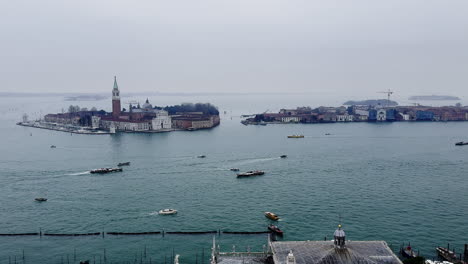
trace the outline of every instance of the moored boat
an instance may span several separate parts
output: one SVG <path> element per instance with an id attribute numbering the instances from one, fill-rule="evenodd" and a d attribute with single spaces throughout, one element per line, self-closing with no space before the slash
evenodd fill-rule
<path id="1" fill-rule="evenodd" d="M 271 212 L 266 212 L 264 213 L 265 217 L 266 217 L 272 220 L 276 221 L 280 219 L 281 218 L 277 215 Z"/>
<path id="2" fill-rule="evenodd" d="M 286 137 L 291 138 L 304 138 L 304 135 L 289 135 Z"/>
<path id="3" fill-rule="evenodd" d="M 51 145 L 50 148 L 56 148 L 56 146 L 55 145 Z"/>
<path id="4" fill-rule="evenodd" d="M 90 173 L 94 174 L 96 173 L 101 174 L 115 172 L 121 172 L 124 170 L 121 168 L 101 168 L 99 169 L 91 170 Z"/>
<path id="5" fill-rule="evenodd" d="M 176 214 L 177 212 L 177 210 L 173 209 L 163 209 L 159 211 L 159 214 L 162 215 L 167 215 Z"/>
<path id="6" fill-rule="evenodd" d="M 130 162 L 125 162 L 121 163 L 118 163 L 117 167 L 118 165 L 119 167 L 122 166 L 129 166 L 130 164 Z"/>
<path id="7" fill-rule="evenodd" d="M 287 155 L 281 155 L 280 158 L 287 158 Z"/>
<path id="8" fill-rule="evenodd" d="M 272 224 L 271 223 L 268 227 L 269 230 L 274 233 L 281 236 L 283 235 L 283 231 L 277 226 Z"/>
<path id="9" fill-rule="evenodd" d="M 408 246 L 404 247 L 403 246 L 400 250 L 401 255 L 406 258 L 414 258 L 418 256 L 417 251 L 416 253 L 408 243 Z"/>
<path id="10" fill-rule="evenodd" d="M 456 146 L 468 145 L 468 142 L 462 142 L 464 141 L 455 143 Z"/>
<path id="11" fill-rule="evenodd" d="M 205 158 L 207 156 L 203 155 L 199 155 L 199 156 L 196 157 L 198 158 Z"/>
<path id="12" fill-rule="evenodd" d="M 262 175 L 266 173 L 264 171 L 260 171 L 256 170 L 258 171 L 249 171 L 242 173 L 237 174 L 237 177 L 246 177 L 253 176 Z"/>
<path id="13" fill-rule="evenodd" d="M 239 171 L 239 169 L 237 168 L 231 168 L 230 171 Z"/>
<path id="14" fill-rule="evenodd" d="M 39 197 L 34 199 L 36 200 L 34 201 L 43 202 L 47 201 L 47 198 Z"/>

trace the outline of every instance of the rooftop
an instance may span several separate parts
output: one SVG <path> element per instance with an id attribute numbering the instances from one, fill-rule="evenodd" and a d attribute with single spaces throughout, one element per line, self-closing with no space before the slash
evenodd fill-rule
<path id="1" fill-rule="evenodd" d="M 289 252 L 292 251 L 296 260 L 296 264 L 326 264 L 330 263 L 337 264 L 348 264 L 352 263 L 369 264 L 400 264 L 402 263 L 384 241 L 346 241 L 346 249 L 335 249 L 333 241 L 289 241 L 285 242 L 281 241 L 271 243 L 274 261 L 275 264 L 286 263 L 286 259 Z"/>

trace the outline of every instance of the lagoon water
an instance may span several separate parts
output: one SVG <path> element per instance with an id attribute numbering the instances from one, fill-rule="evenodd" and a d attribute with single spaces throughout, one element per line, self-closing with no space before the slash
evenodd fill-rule
<path id="1" fill-rule="evenodd" d="M 279 225 L 285 232 L 284 240 L 315 240 L 330 239 L 341 215 L 347 238 L 353 240 L 385 240 L 394 250 L 408 241 L 425 256 L 434 257 L 434 246 L 450 243 L 461 253 L 463 243 L 468 243 L 466 228 L 468 220 L 468 147 L 455 147 L 454 142 L 468 139 L 468 122 L 412 123 L 361 123 L 341 124 L 244 126 L 240 124 L 239 114 L 278 110 L 281 106 L 313 105 L 305 96 L 240 96 L 149 98 L 154 104 L 161 105 L 185 102 L 210 102 L 220 107 L 222 125 L 210 130 L 153 134 L 79 135 L 15 126 L 25 112 L 33 118 L 51 112 L 59 112 L 69 104 L 62 97 L 16 98 L 0 98 L 0 233 L 18 233 L 31 232 L 58 233 L 175 231 L 206 231 L 215 230 L 246 231 L 264 231 L 268 223 L 262 212 L 271 210 L 282 217 Z M 208 258 L 213 235 L 156 235 L 124 237 L 0 237 L 0 264 L 16 258 L 20 264 L 24 250 L 25 263 L 66 263 L 86 259 L 104 262 L 104 251 L 108 263 L 124 263 L 142 259 L 156 263 L 170 262 L 172 252 L 179 254 L 181 263 L 195 263 Z M 265 235 L 222 235 L 216 238 L 224 251 L 230 251 L 235 243 L 237 251 L 261 250 L 267 239 Z M 113 166 L 124 161 L 132 162 L 122 173 L 95 175 L 87 173 L 90 169 Z M 266 170 L 265 176 L 237 179 L 231 167 L 247 170 Z M 72 102 L 81 106 L 110 108 L 109 101 Z M 155 212 L 164 208 L 175 208 L 180 212 L 175 216 L 160 216 Z M 305 134 L 304 139 L 287 139 L 286 134 Z M 35 202 L 34 197 L 48 197 L 46 203 Z M 336 99 L 331 98 L 323 105 L 337 105 Z M 285 160 L 278 157 L 283 154 L 289 155 Z M 205 159 L 195 158 L 203 153 Z"/>

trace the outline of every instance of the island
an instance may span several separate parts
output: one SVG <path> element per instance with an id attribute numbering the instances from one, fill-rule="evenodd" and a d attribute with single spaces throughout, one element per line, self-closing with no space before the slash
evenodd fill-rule
<path id="1" fill-rule="evenodd" d="M 178 105 L 161 107 L 152 105 L 147 98 L 143 105 L 137 104 L 135 105 L 129 104 L 128 110 L 121 107 L 120 92 L 117 83 L 116 77 L 114 77 L 114 86 L 112 92 L 112 112 L 109 113 L 103 110 L 98 110 L 94 107 L 90 110 L 71 105 L 66 113 L 48 114 L 42 119 L 29 122 L 27 114 L 23 115 L 23 121 L 16 124 L 19 125 L 82 134 L 106 134 L 120 132 L 139 132 L 148 133 L 167 132 L 177 130 L 195 130 L 212 128 L 220 124 L 219 112 L 216 106 L 206 103 L 186 103 Z"/>
<path id="2" fill-rule="evenodd" d="M 412 100 L 420 100 L 424 101 L 424 100 L 428 101 L 433 100 L 461 100 L 460 98 L 455 96 L 439 95 L 421 95 L 419 96 L 411 96 L 407 99 Z"/>
<path id="3" fill-rule="evenodd" d="M 246 118 L 240 122 L 245 125 L 289 124 L 292 123 L 326 123 L 349 122 L 383 122 L 406 121 L 468 121 L 468 107 L 463 107 L 459 104 L 456 106 L 450 106 L 436 107 L 416 105 L 417 106 L 381 106 L 357 105 L 333 107 L 321 106 L 316 108 L 306 107 L 298 107 L 295 109 L 282 109 L 277 113 L 265 113 L 250 115 L 242 115 Z"/>
<path id="4" fill-rule="evenodd" d="M 369 100 L 365 100 L 355 101 L 352 100 L 344 102 L 343 105 L 358 105 L 377 106 L 397 106 L 398 104 L 397 102 L 385 99 L 373 99 Z"/>

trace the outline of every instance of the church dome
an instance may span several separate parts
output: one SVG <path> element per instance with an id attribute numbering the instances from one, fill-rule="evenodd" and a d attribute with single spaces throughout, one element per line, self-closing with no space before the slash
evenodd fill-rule
<path id="1" fill-rule="evenodd" d="M 148 99 L 146 99 L 146 101 L 142 106 L 143 109 L 152 109 L 153 108 L 151 104 L 150 104 Z"/>

